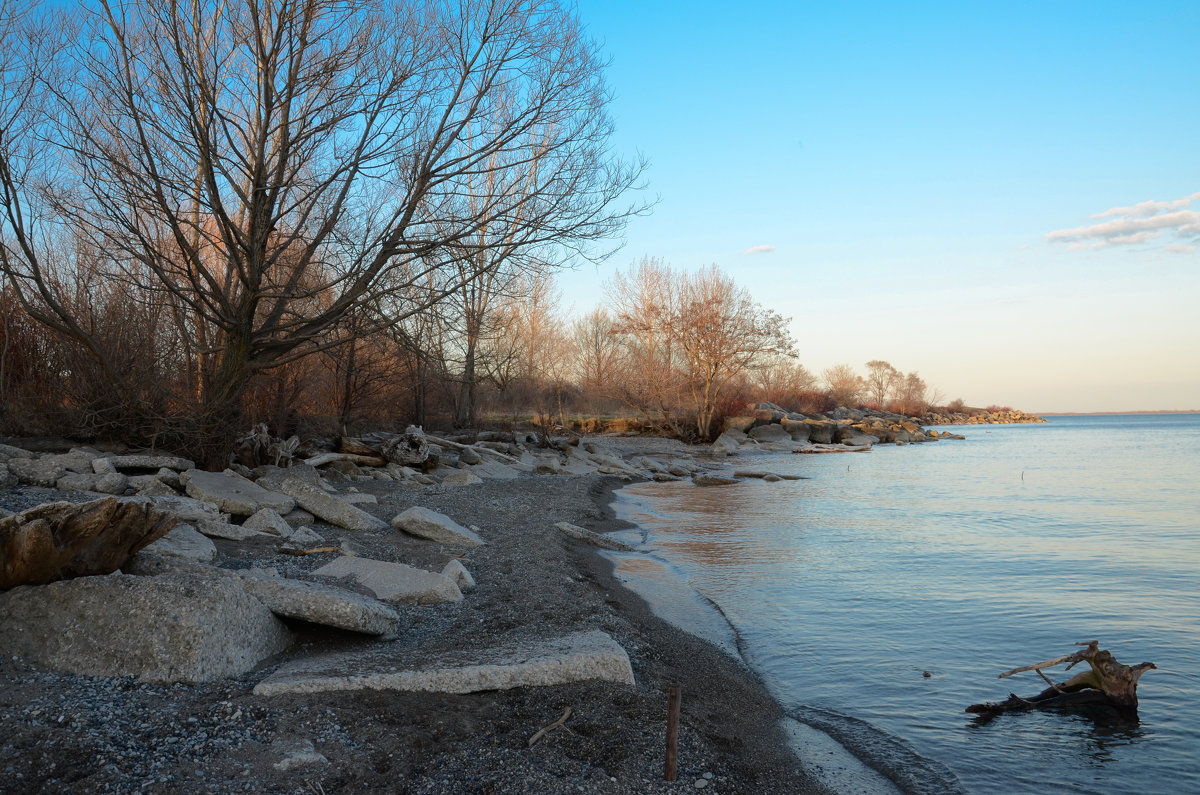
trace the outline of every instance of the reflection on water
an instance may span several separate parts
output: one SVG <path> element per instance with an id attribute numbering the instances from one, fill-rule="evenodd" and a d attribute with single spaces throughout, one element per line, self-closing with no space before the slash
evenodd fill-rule
<path id="1" fill-rule="evenodd" d="M 1058 418 L 1050 425 L 965 428 L 968 441 L 876 450 L 847 466 L 838 456 L 758 456 L 734 465 L 811 476 L 810 480 L 698 488 L 689 483 L 637 484 L 617 494 L 617 515 L 644 526 L 652 551 L 680 568 L 698 590 L 718 603 L 740 632 L 747 657 L 784 704 L 848 715 L 907 740 L 922 755 L 948 763 L 969 788 L 985 791 L 1156 791 L 1168 779 L 1176 790 L 1200 791 L 1200 773 L 1191 751 L 1200 745 L 1200 689 L 1195 675 L 1200 653 L 1200 495 L 1200 417 Z M 1073 650 L 1072 643 L 1094 638 L 1128 664 L 1152 659 L 1161 667 L 1141 680 L 1141 723 L 1131 726 L 1090 714 L 1010 714 L 983 726 L 964 719 L 964 706 L 1044 687 L 1034 673 L 997 683 L 998 672 Z"/>

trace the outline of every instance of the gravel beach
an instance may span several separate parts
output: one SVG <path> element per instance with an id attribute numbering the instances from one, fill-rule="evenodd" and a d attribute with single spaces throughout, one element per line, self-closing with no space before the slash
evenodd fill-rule
<path id="1" fill-rule="evenodd" d="M 105 792 L 171 792 L 642 793 L 705 789 L 716 793 L 822 792 L 821 786 L 804 774 L 779 723 L 785 716 L 746 667 L 714 647 L 657 619 L 642 600 L 619 585 L 596 548 L 561 534 L 553 525 L 564 520 L 601 533 L 619 528 L 608 505 L 617 477 L 594 475 L 530 475 L 463 486 L 414 488 L 376 481 L 343 485 L 376 496 L 378 503 L 359 506 L 385 521 L 411 505 L 428 507 L 476 529 L 487 545 L 466 549 L 417 540 L 396 531 L 350 531 L 318 523 L 327 544 L 354 555 L 436 570 L 458 557 L 478 583 L 461 603 L 399 608 L 403 622 L 394 647 L 411 655 L 490 646 L 514 635 L 552 638 L 581 630 L 602 630 L 622 645 L 631 659 L 636 684 L 592 682 L 455 695 L 370 691 L 258 696 L 251 689 L 287 660 L 321 651 L 361 647 L 381 641 L 299 622 L 288 622 L 297 640 L 289 650 L 242 677 L 198 685 L 154 685 L 131 678 L 106 678 L 47 672 L 0 652 L 0 791 L 8 793 Z M 223 568 L 274 567 L 282 576 L 304 576 L 342 554 L 336 551 L 299 557 L 281 554 L 271 539 L 217 542 Z M 683 686 L 678 781 L 662 781 L 668 690 L 674 682 Z M 0 506 L 14 511 L 64 496 L 62 492 L 22 487 L 0 493 Z M 685 449 L 660 439 L 611 440 L 624 456 Z M 570 718 L 530 748 L 530 736 L 559 720 L 569 706 Z"/>

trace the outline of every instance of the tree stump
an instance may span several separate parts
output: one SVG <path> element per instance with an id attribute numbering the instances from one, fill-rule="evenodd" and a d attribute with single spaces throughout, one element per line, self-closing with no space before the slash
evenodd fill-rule
<path id="1" fill-rule="evenodd" d="M 1072 654 L 1017 668 L 1000 674 L 999 679 L 1030 670 L 1035 671 L 1051 686 L 1033 697 L 1023 698 L 1011 693 L 1005 702 L 977 704 L 967 707 L 967 713 L 994 715 L 1009 711 L 1101 705 L 1111 706 L 1124 716 L 1136 717 L 1138 703 L 1136 690 L 1138 681 L 1144 672 L 1157 668 L 1153 662 L 1144 662 L 1135 666 L 1127 666 L 1118 662 L 1109 651 L 1098 649 L 1098 640 L 1075 644 L 1084 648 Z M 1041 670 L 1068 662 L 1066 671 L 1085 660 L 1091 669 L 1078 673 L 1066 682 L 1056 685 Z"/>
<path id="2" fill-rule="evenodd" d="M 155 508 L 148 502 L 119 502 L 114 496 L 81 504 L 64 502 L 48 503 L 0 520 L 0 590 L 6 590 L 23 584 L 38 585 L 73 577 L 108 574 L 117 570 L 135 553 L 170 531 L 178 521 L 174 516 Z"/>

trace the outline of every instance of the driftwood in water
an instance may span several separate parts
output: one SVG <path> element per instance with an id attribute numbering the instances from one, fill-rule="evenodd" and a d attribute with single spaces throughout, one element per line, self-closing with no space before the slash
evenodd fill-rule
<path id="1" fill-rule="evenodd" d="M 166 534 L 176 523 L 175 517 L 155 508 L 147 502 L 119 502 L 114 496 L 81 504 L 62 502 L 44 504 L 15 515 L 0 519 L 0 591 L 24 584 L 37 585 L 80 576 L 109 574 L 121 567 L 134 553 Z"/>
<path id="2" fill-rule="evenodd" d="M 1008 711 L 1100 705 L 1112 706 L 1123 714 L 1136 716 L 1138 702 L 1136 691 L 1138 680 L 1146 671 L 1157 668 L 1153 662 L 1145 662 L 1132 667 L 1121 664 L 1106 650 L 1098 650 L 1098 641 L 1075 644 L 1084 648 L 1072 654 L 1013 669 L 998 675 L 1003 678 L 1027 671 L 1035 671 L 1051 686 L 1032 698 L 1022 698 L 1012 693 L 1005 702 L 970 705 L 966 710 L 970 713 L 993 715 Z M 1041 670 L 1068 662 L 1067 670 L 1086 660 L 1091 669 L 1078 673 L 1066 682 L 1056 685 Z"/>

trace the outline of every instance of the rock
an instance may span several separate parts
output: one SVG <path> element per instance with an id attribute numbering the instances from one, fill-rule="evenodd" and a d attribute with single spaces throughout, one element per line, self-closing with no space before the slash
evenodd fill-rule
<path id="1" fill-rule="evenodd" d="M 557 523 L 553 526 L 570 537 L 582 541 L 598 548 L 617 551 L 630 552 L 635 551 L 632 547 L 622 542 L 579 526 L 564 521 Z"/>
<path id="2" fill-rule="evenodd" d="M 251 576 L 242 576 L 241 585 L 250 594 L 261 601 L 276 615 L 365 634 L 386 636 L 395 634 L 399 617 L 396 612 L 376 599 L 335 586 L 292 579 Z"/>
<path id="3" fill-rule="evenodd" d="M 199 521 L 196 525 L 196 529 L 202 534 L 211 538 L 218 538 L 237 541 L 244 541 L 256 537 L 271 537 L 273 535 L 220 520 L 205 519 Z"/>
<path id="4" fill-rule="evenodd" d="M 531 686 L 550 686 L 590 680 L 598 680 L 634 684 L 629 658 L 623 648 L 604 632 L 593 630 L 545 640 L 517 640 L 489 649 L 467 648 L 441 654 L 398 655 L 395 651 L 374 649 L 345 653 L 333 653 L 287 663 L 255 687 L 252 693 L 262 696 L 371 689 L 421 692 L 466 693 Z"/>
<path id="5" fill-rule="evenodd" d="M 814 443 L 823 444 L 833 443 L 833 435 L 836 430 L 836 423 L 825 420 L 817 420 L 807 419 L 803 422 L 809 427 L 809 433 L 808 440 Z"/>
<path id="6" fill-rule="evenodd" d="M 446 564 L 441 574 L 445 577 L 453 582 L 459 587 L 460 591 L 468 591 L 476 588 L 476 583 L 473 577 L 461 562 L 457 559 L 453 559 Z"/>
<path id="7" fill-rule="evenodd" d="M 127 498 L 130 502 L 148 502 L 160 509 L 172 514 L 184 522 L 195 523 L 205 519 L 222 519 L 222 514 L 215 504 L 201 500 L 175 495 L 177 496 L 158 496 Z"/>
<path id="8" fill-rule="evenodd" d="M 106 458 L 116 470 L 128 469 L 157 470 L 164 468 L 180 471 L 195 470 L 195 463 L 188 459 L 174 456 L 154 455 L 123 455 Z"/>
<path id="9" fill-rule="evenodd" d="M 282 514 L 295 508 L 295 500 L 284 494 L 268 490 L 241 476 L 230 472 L 216 473 L 193 469 L 181 474 L 180 480 L 189 496 L 214 503 L 223 511 L 240 516 L 250 516 L 266 506 Z"/>
<path id="10" fill-rule="evenodd" d="M 405 565 L 359 557 L 341 557 L 313 572 L 314 575 L 349 579 L 365 587 L 382 601 L 400 604 L 430 604 L 462 601 L 462 593 L 456 584 L 442 575 Z"/>
<path id="11" fill-rule="evenodd" d="M 727 455 L 737 453 L 740 449 L 743 442 L 747 439 L 746 435 L 736 431 L 724 431 L 713 443 L 710 448 L 714 455 Z"/>
<path id="12" fill-rule="evenodd" d="M 166 496 L 164 497 L 180 496 L 177 491 L 159 478 L 154 477 L 138 488 L 136 492 L 138 496 L 155 497 Z"/>
<path id="13" fill-rule="evenodd" d="M 476 534 L 444 515 L 423 507 L 411 507 L 393 518 L 392 525 L 410 535 L 436 542 L 462 546 L 480 546 L 485 542 Z"/>
<path id="14" fill-rule="evenodd" d="M 340 527 L 351 530 L 385 530 L 388 526 L 386 522 L 340 499 L 325 492 L 314 484 L 299 480 L 285 480 L 280 487 L 283 493 L 295 499 L 296 504 L 323 520 Z"/>
<path id="15" fill-rule="evenodd" d="M 135 553 L 165 535 L 175 524 L 175 518 L 146 504 L 121 502 L 111 497 L 80 504 L 61 502 L 44 504 L 15 515 L 0 519 L 0 590 L 24 584 L 41 584 L 74 577 L 108 574 L 117 570 Z"/>
<path id="16" fill-rule="evenodd" d="M 129 478 L 123 474 L 116 472 L 103 474 L 90 473 L 84 474 L 69 474 L 59 479 L 57 487 L 62 490 L 74 490 L 95 492 L 105 494 L 119 495 L 124 493 L 129 484 Z"/>
<path id="17" fill-rule="evenodd" d="M 756 418 L 753 416 L 740 416 L 736 417 L 726 417 L 722 426 L 722 431 L 735 431 L 745 433 L 749 431 L 756 423 Z"/>
<path id="18" fill-rule="evenodd" d="M 693 478 L 693 482 L 698 486 L 710 486 L 731 485 L 739 482 L 738 478 L 708 473 L 698 473 Z"/>
<path id="19" fill-rule="evenodd" d="M 255 471 L 259 473 L 256 483 L 264 488 L 274 491 L 281 491 L 282 484 L 288 480 L 299 480 L 315 484 L 319 484 L 323 482 L 320 471 L 311 465 L 300 463 L 287 468 L 272 467 L 261 467 Z"/>
<path id="20" fill-rule="evenodd" d="M 243 522 L 242 528 L 285 537 L 292 535 L 292 528 L 279 513 L 270 508 L 263 508 Z"/>
<path id="21" fill-rule="evenodd" d="M 54 670 L 93 676 L 132 676 L 155 683 L 204 682 L 245 673 L 267 657 L 282 651 L 290 644 L 290 633 L 264 605 L 232 581 L 176 574 L 147 577 L 119 574 L 80 578 L 38 587 L 22 586 L 0 596 L 0 648 Z"/>
<path id="22" fill-rule="evenodd" d="M 785 417 L 780 421 L 780 425 L 789 435 L 793 441 L 805 441 L 809 440 L 811 431 L 810 427 L 806 422 L 803 417 L 796 419 L 789 417 Z"/>
<path id="23" fill-rule="evenodd" d="M 112 459 L 108 457 L 98 457 L 91 460 L 93 472 L 98 475 L 109 474 L 117 472 L 116 468 L 113 464 Z"/>
<path id="24" fill-rule="evenodd" d="M 12 458 L 7 463 L 8 470 L 22 483 L 48 488 L 55 488 L 58 480 L 66 475 L 66 468 L 61 464 L 50 459 Z"/>
<path id="25" fill-rule="evenodd" d="M 482 455 L 472 447 L 468 446 L 459 451 L 459 461 L 468 465 L 476 465 L 482 462 Z"/>
<path id="26" fill-rule="evenodd" d="M 319 545 L 325 543 L 325 538 L 310 527 L 306 526 L 300 526 L 294 530 L 288 538 L 289 543 L 293 546 L 303 548 Z"/>
<path id="27" fill-rule="evenodd" d="M 18 485 L 19 481 L 16 475 L 10 471 L 6 463 L 0 462 L 0 489 L 9 489 Z"/>
<path id="28" fill-rule="evenodd" d="M 180 473 L 172 469 L 163 467 L 159 469 L 156 474 L 156 478 L 160 481 L 173 489 L 182 490 L 183 486 L 180 477 Z"/>
<path id="29" fill-rule="evenodd" d="M 564 473 L 564 467 L 561 461 L 556 457 L 544 457 L 538 462 L 534 468 L 535 474 L 555 475 Z M 588 469 L 593 469 L 585 463 L 583 466 Z"/>
<path id="30" fill-rule="evenodd" d="M 0 463 L 5 463 L 13 458 L 30 459 L 35 458 L 35 454 L 22 448 L 4 444 L 0 444 Z"/>
<path id="31" fill-rule="evenodd" d="M 298 508 L 282 516 L 283 520 L 292 527 L 312 524 L 316 521 L 316 517 L 307 511 Z"/>
<path id="32" fill-rule="evenodd" d="M 178 524 L 164 536 L 142 550 L 155 555 L 200 562 L 207 562 L 215 559 L 217 550 L 213 542 L 196 530 L 194 526 L 187 524 Z"/>
<path id="33" fill-rule="evenodd" d="M 316 752 L 310 740 L 305 740 L 300 743 L 288 745 L 282 752 L 284 756 L 272 766 L 278 771 L 288 771 L 294 768 L 316 764 L 324 764 L 328 762 L 325 756 Z"/>
<path id="34" fill-rule="evenodd" d="M 860 447 L 863 446 L 871 446 L 879 442 L 878 437 L 857 433 L 850 433 L 846 434 L 842 434 L 839 440 L 843 445 Z"/>
<path id="35" fill-rule="evenodd" d="M 779 424 L 766 424 L 760 425 L 750 430 L 748 435 L 753 440 L 761 442 L 788 442 L 792 441 L 792 435 Z"/>
<path id="36" fill-rule="evenodd" d="M 456 470 L 443 478 L 440 484 L 444 486 L 461 486 L 472 485 L 482 483 L 482 479 L 468 470 Z"/>
<path id="37" fill-rule="evenodd" d="M 375 495 L 367 493 L 363 493 L 351 491 L 337 495 L 344 501 L 352 505 L 373 504 L 378 504 L 378 499 Z"/>

